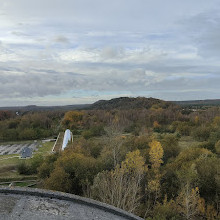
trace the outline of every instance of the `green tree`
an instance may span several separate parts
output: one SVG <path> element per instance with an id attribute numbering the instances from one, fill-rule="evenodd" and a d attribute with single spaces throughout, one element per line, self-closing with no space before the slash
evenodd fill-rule
<path id="1" fill-rule="evenodd" d="M 45 180 L 44 183 L 44 187 L 47 189 L 61 191 L 67 192 L 71 192 L 71 187 L 70 174 L 69 174 L 65 171 L 63 167 L 56 167 L 56 171 L 55 169 L 51 174 L 50 177 Z"/>
<path id="2" fill-rule="evenodd" d="M 99 172 L 100 168 L 99 163 L 94 158 L 78 153 L 73 152 L 70 150 L 65 150 L 57 160 L 55 164 L 54 168 L 49 178 L 45 180 L 45 186 L 48 188 L 59 190 L 61 189 L 59 187 L 56 189 L 53 183 L 59 175 L 56 173 L 59 168 L 65 171 L 65 175 L 68 180 L 68 181 L 61 182 L 65 185 L 64 186 L 61 190 L 62 191 L 73 193 L 75 194 L 82 195 L 84 191 L 87 191 L 87 189 L 92 183 L 95 175 Z"/>
<path id="3" fill-rule="evenodd" d="M 215 148 L 215 150 L 218 155 L 220 155 L 220 139 L 217 143 L 216 141 Z"/>
<path id="4" fill-rule="evenodd" d="M 175 135 L 167 134 L 169 135 L 165 135 L 161 142 L 163 147 L 164 153 L 163 159 L 165 163 L 171 158 L 175 158 L 180 152 L 180 148 L 178 144 L 178 139 Z"/>

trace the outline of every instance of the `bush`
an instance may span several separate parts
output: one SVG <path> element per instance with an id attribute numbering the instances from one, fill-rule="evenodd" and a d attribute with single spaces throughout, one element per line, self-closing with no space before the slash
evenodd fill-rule
<path id="1" fill-rule="evenodd" d="M 103 135 L 105 132 L 103 126 L 95 126 L 93 127 L 88 130 L 83 131 L 82 134 L 85 139 L 88 139 L 92 137 L 99 136 Z"/>
<path id="2" fill-rule="evenodd" d="M 31 159 L 27 161 L 22 161 L 17 167 L 17 171 L 18 169 L 19 174 L 23 174 L 28 175 L 36 174 L 37 172 L 38 167 L 40 167 L 40 165 L 41 165 L 43 161 L 43 157 L 41 155 L 37 155 L 35 156 Z"/>
<path id="3" fill-rule="evenodd" d="M 220 154 L 220 139 L 215 145 L 215 150 L 217 154 Z"/>
<path id="4" fill-rule="evenodd" d="M 192 129 L 192 127 L 193 126 L 189 125 L 190 124 L 186 122 L 182 122 L 178 124 L 177 129 L 177 130 L 180 134 L 185 136 L 189 136 Z"/>
<path id="5" fill-rule="evenodd" d="M 25 161 L 21 161 L 23 162 L 19 163 L 18 167 L 17 165 L 17 170 L 19 174 L 29 175 L 30 174 L 30 170 L 29 167 Z"/>
<path id="6" fill-rule="evenodd" d="M 38 176 L 43 179 L 47 178 L 49 177 L 51 172 L 53 171 L 54 167 L 54 163 L 58 158 L 59 154 L 57 153 L 49 155 L 45 158 L 43 163 L 41 163 L 40 167 L 37 168 L 38 172 Z"/>
<path id="7" fill-rule="evenodd" d="M 215 147 L 214 144 L 208 141 L 205 141 L 201 143 L 198 145 L 198 147 L 203 148 L 205 148 L 213 152 L 215 151 Z"/>
<path id="8" fill-rule="evenodd" d="M 208 140 L 208 139 L 210 135 L 210 128 L 208 127 L 202 126 L 204 127 L 199 127 L 195 129 L 192 131 L 192 135 L 196 140 L 200 141 L 204 141 Z"/>
<path id="9" fill-rule="evenodd" d="M 180 152 L 180 148 L 178 144 L 178 139 L 175 135 L 167 134 L 169 135 L 165 135 L 165 136 L 161 142 L 162 145 L 164 150 L 164 155 L 163 159 L 165 163 L 167 162 L 169 158 L 175 158 Z"/>
<path id="10" fill-rule="evenodd" d="M 33 157 L 30 161 L 29 170 L 30 170 L 30 174 L 36 174 L 37 172 L 38 167 L 40 167 L 40 166 L 43 162 L 43 156 L 39 155 L 37 155 Z"/>

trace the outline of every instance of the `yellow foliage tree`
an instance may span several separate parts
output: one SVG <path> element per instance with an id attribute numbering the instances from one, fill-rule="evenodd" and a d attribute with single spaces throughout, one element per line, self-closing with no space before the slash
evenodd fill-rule
<path id="1" fill-rule="evenodd" d="M 160 123 L 159 125 L 158 121 L 154 121 L 153 124 L 153 128 L 160 128 Z"/>
<path id="2" fill-rule="evenodd" d="M 160 166 L 163 162 L 163 160 L 162 160 L 164 152 L 162 147 L 160 143 L 161 142 L 159 142 L 155 140 L 153 140 L 150 144 L 150 149 L 149 153 L 150 157 L 150 161 L 152 165 L 152 168 L 155 169 L 159 169 Z"/>
<path id="3" fill-rule="evenodd" d="M 160 183 L 161 175 L 159 170 L 160 166 L 163 162 L 163 160 L 162 160 L 164 152 L 160 142 L 154 140 L 149 144 L 150 146 L 150 151 L 149 151 L 151 166 L 151 176 L 149 181 L 148 182 L 147 191 L 153 194 L 154 199 L 153 202 L 153 206 L 157 205 L 156 204 L 156 202 L 159 196 L 160 190 Z"/>
<path id="4" fill-rule="evenodd" d="M 220 116 L 216 116 L 213 120 L 213 125 L 217 127 L 218 126 L 220 125 Z"/>
<path id="5" fill-rule="evenodd" d="M 69 127 L 74 128 L 75 128 L 82 125 L 82 121 L 84 113 L 79 111 L 70 111 L 68 112 L 64 115 L 63 124 Z"/>
<path id="6" fill-rule="evenodd" d="M 199 125 L 199 119 L 200 121 L 199 116 L 195 116 L 195 120 L 194 118 L 196 126 L 198 123 Z"/>
<path id="7" fill-rule="evenodd" d="M 140 151 L 138 150 L 135 151 L 127 153 L 125 160 L 122 162 L 121 169 L 122 169 L 126 172 L 131 172 L 129 173 L 135 172 L 144 173 L 142 172 L 147 171 L 147 166 L 145 166 L 145 163 L 143 158 L 140 154 Z"/>

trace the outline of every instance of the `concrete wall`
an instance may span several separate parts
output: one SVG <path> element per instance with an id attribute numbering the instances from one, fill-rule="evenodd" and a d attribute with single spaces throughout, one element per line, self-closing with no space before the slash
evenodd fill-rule
<path id="1" fill-rule="evenodd" d="M 0 199 L 1 207 L 3 203 L 4 205 L 0 209 L 0 219 L 24 219 L 22 220 L 31 219 L 60 219 L 83 220 L 90 220 L 94 219 L 101 220 L 141 220 L 141 218 L 122 210 L 106 204 L 90 199 L 81 197 L 71 194 L 64 193 L 38 189 L 22 188 L 17 187 L 15 188 L 4 188 L 0 188 Z M 17 216 L 19 213 L 19 218 Z"/>

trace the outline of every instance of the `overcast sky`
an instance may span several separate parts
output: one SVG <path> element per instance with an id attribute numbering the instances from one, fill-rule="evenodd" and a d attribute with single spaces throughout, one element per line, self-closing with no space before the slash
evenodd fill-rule
<path id="1" fill-rule="evenodd" d="M 0 106 L 28 105 L 32 104 L 41 105 L 58 105 L 91 103 L 97 100 L 106 99 L 122 96 L 140 96 L 160 98 L 166 100 L 183 100 L 220 98 L 220 0 L 100 0 L 0 0 Z"/>

